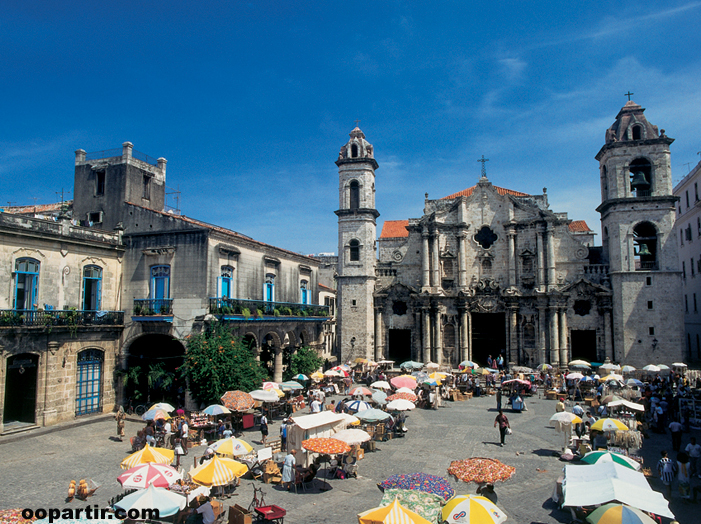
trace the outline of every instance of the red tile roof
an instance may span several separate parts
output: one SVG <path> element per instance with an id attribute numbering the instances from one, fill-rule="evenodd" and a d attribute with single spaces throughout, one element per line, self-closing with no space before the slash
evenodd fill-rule
<path id="1" fill-rule="evenodd" d="M 62 205 L 59 201 L 59 203 L 36 205 L 14 206 L 2 206 L 3 210 L 8 213 L 18 214 L 37 213 L 60 211 Z M 67 200 L 62 203 L 70 208 L 73 202 L 72 200 Z"/>
<path id="2" fill-rule="evenodd" d="M 584 220 L 574 220 L 569 225 L 569 230 L 576 233 L 581 232 L 593 232 L 588 226 Z"/>
<path id="3" fill-rule="evenodd" d="M 493 186 L 497 191 L 498 194 L 502 196 L 508 194 L 514 196 L 529 196 L 528 194 L 496 186 Z M 442 198 L 443 199 L 454 199 L 462 196 L 469 197 L 473 192 L 476 186 L 473 186 L 464 190 Z"/>
<path id="4" fill-rule="evenodd" d="M 336 292 L 336 290 L 335 289 L 320 283 L 318 283 L 319 288 L 321 288 L 326 291 L 332 292 Z"/>
<path id="5" fill-rule="evenodd" d="M 385 221 L 383 227 L 380 238 L 405 238 L 409 236 L 409 232 L 406 228 L 409 222 L 408 220 L 398 220 L 394 221 Z"/>

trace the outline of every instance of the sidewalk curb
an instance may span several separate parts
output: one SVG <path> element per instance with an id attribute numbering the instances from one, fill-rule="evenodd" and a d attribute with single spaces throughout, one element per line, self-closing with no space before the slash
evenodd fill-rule
<path id="1" fill-rule="evenodd" d="M 0 436 L 0 446 L 4 444 L 15 442 L 29 438 L 45 435 L 51 433 L 73 428 L 100 422 L 114 417 L 114 413 L 102 413 L 88 417 L 69 421 L 50 426 L 36 428 L 25 431 L 21 431 L 4 436 Z"/>

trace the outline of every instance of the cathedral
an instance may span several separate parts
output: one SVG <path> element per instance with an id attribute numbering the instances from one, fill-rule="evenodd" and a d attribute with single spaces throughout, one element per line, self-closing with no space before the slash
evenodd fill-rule
<path id="1" fill-rule="evenodd" d="M 574 359 L 620 362 L 638 367 L 661 362 L 669 364 L 683 359 L 683 312 L 681 306 L 681 275 L 673 230 L 676 198 L 673 194 L 669 145 L 674 141 L 647 121 L 642 107 L 630 100 L 619 112 L 598 154 L 602 201 L 597 210 L 601 215 L 602 246 L 594 246 L 594 232 L 582 221 L 568 219 L 567 213 L 550 210 L 546 189 L 536 196 L 491 184 L 484 169 L 476 185 L 436 200 L 425 196 L 423 217 L 385 221 L 379 240 L 376 234 L 375 177 L 379 167 L 371 144 L 357 126 L 339 153 L 338 265 L 337 270 L 338 304 L 337 340 L 342 361 L 362 359 L 433 362 L 454 369 L 464 359 L 486 364 L 487 357 L 502 354 L 507 362 L 530 366 L 547 363 L 558 369 Z"/>

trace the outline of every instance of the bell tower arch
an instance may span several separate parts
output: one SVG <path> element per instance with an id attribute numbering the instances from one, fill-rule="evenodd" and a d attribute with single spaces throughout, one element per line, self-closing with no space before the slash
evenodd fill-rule
<path id="1" fill-rule="evenodd" d="M 373 146 L 366 141 L 364 133 L 357 127 L 350 132 L 350 139 L 341 149 L 336 164 L 339 170 L 339 208 L 335 213 L 338 217 L 338 267 L 337 271 L 338 307 L 337 335 L 342 359 L 375 358 L 373 293 L 375 286 L 376 248 L 376 220 L 380 213 L 375 208 L 375 170 L 379 167 L 374 157 Z"/>

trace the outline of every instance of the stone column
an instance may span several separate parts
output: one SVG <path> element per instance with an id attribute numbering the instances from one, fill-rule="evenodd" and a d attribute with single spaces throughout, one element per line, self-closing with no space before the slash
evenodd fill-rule
<path id="1" fill-rule="evenodd" d="M 374 357 L 375 361 L 384 360 L 384 339 L 383 332 L 382 315 L 382 311 L 381 307 L 376 306 L 375 308 L 374 331 L 375 329 L 375 348 Z"/>
<path id="2" fill-rule="evenodd" d="M 549 310 L 550 312 L 550 356 L 552 366 L 560 365 L 559 354 L 559 345 L 558 312 L 557 307 L 551 306 Z"/>
<path id="3" fill-rule="evenodd" d="M 512 227 L 507 231 L 508 245 L 509 249 L 508 256 L 508 286 L 516 286 L 516 271 L 515 248 L 515 240 L 516 236 L 515 232 Z"/>
<path id="4" fill-rule="evenodd" d="M 518 351 L 518 305 L 511 305 L 509 308 L 510 319 L 509 328 L 509 353 L 508 358 L 510 363 L 521 364 Z"/>
<path id="5" fill-rule="evenodd" d="M 541 364 L 545 363 L 549 363 L 546 353 L 546 315 L 547 309 L 544 307 L 537 307 L 538 313 L 538 324 L 537 328 L 538 340 L 537 342 L 538 346 L 538 351 L 539 359 Z"/>
<path id="6" fill-rule="evenodd" d="M 433 234 L 432 257 L 432 279 L 431 286 L 438 288 L 441 285 L 440 280 L 440 268 L 439 245 L 439 234 L 437 230 L 434 230 Z"/>
<path id="7" fill-rule="evenodd" d="M 458 251 L 459 271 L 459 275 L 458 284 L 460 288 L 464 288 L 467 286 L 466 267 L 466 234 L 464 231 L 460 231 L 457 236 L 458 242 Z"/>
<path id="8" fill-rule="evenodd" d="M 44 397 L 42 419 L 42 425 L 47 426 L 54 425 L 57 421 L 57 410 L 53 404 L 53 397 L 52 393 L 55 393 L 56 383 L 56 377 L 50 381 L 51 371 L 55 372 L 56 362 L 56 355 L 61 345 L 57 341 L 52 341 L 47 343 L 47 350 L 43 355 L 42 362 L 44 366 L 45 377 L 44 378 Z"/>
<path id="9" fill-rule="evenodd" d="M 426 288 L 430 286 L 430 260 L 429 235 L 425 228 L 422 232 L 422 287 Z"/>
<path id="10" fill-rule="evenodd" d="M 537 231 L 536 234 L 537 265 L 536 274 L 536 286 L 540 291 L 544 291 L 545 278 L 544 277 L 544 256 L 543 231 Z"/>
<path id="11" fill-rule="evenodd" d="M 553 289 L 556 283 L 555 259 L 554 240 L 554 229 L 552 224 L 548 224 L 547 229 L 547 290 Z"/>
<path id="12" fill-rule="evenodd" d="M 440 308 L 436 308 L 434 319 L 435 349 L 435 363 L 442 365 L 442 357 L 443 353 L 442 342 L 442 330 L 441 313 Z"/>
<path id="13" fill-rule="evenodd" d="M 560 357 L 560 361 L 563 366 L 567 364 L 570 361 L 568 347 L 568 333 L 567 312 L 567 308 L 565 307 L 559 310 L 559 322 L 560 336 L 559 345 Z"/>
<path id="14" fill-rule="evenodd" d="M 429 361 L 431 357 L 431 330 L 430 311 L 428 307 L 422 307 L 422 314 L 423 328 L 422 353 L 421 358 L 424 363 Z"/>
<path id="15" fill-rule="evenodd" d="M 274 375 L 273 382 L 282 382 L 283 378 L 283 348 L 275 348 L 274 365 Z"/>
<path id="16" fill-rule="evenodd" d="M 605 352 L 605 356 L 614 362 L 616 357 L 613 345 L 614 343 L 612 328 L 612 317 L 611 319 L 612 309 L 609 307 L 603 307 L 600 311 L 603 317 L 604 323 L 602 341 Z M 599 356 L 597 351 L 597 358 Z"/>

